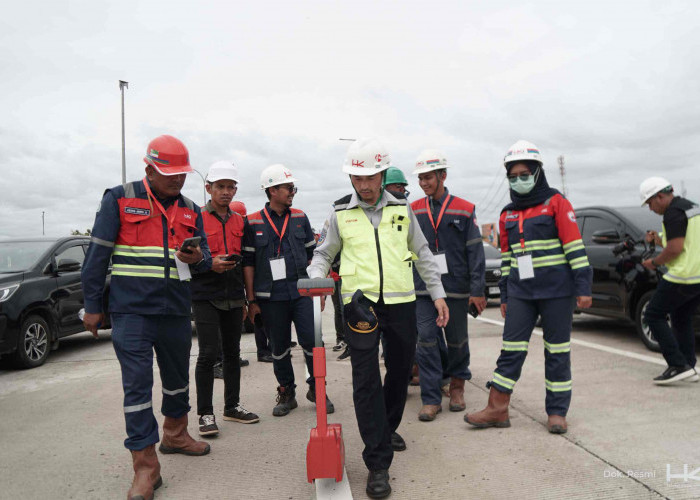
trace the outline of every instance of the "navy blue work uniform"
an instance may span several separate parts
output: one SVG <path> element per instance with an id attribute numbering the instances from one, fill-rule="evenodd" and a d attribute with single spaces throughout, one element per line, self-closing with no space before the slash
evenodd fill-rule
<path id="1" fill-rule="evenodd" d="M 501 213 L 499 226 L 502 257 L 502 277 L 499 283 L 502 304 L 507 304 L 502 350 L 490 385 L 501 392 L 511 393 L 520 376 L 537 316 L 541 316 L 544 335 L 545 365 L 546 410 L 548 415 L 566 416 L 570 405 L 572 390 L 570 358 L 570 335 L 576 296 L 591 296 L 592 269 L 589 264 L 572 206 L 560 193 L 555 194 L 541 203 L 519 210 L 511 204 Z M 534 277 L 525 279 L 520 276 L 518 258 L 527 254 L 531 257 Z"/>
<path id="2" fill-rule="evenodd" d="M 86 313 L 101 313 L 105 280 L 110 260 L 112 264 L 109 304 L 112 327 L 112 341 L 122 372 L 127 438 L 124 445 L 131 450 L 140 450 L 159 441 L 157 422 L 152 411 L 153 353 L 155 349 L 159 367 L 163 394 L 161 410 L 166 417 L 179 418 L 189 412 L 189 361 L 191 342 L 190 306 L 191 298 L 189 282 L 180 280 L 174 258 L 175 249 L 188 237 L 200 236 L 203 261 L 189 268 L 196 272 L 206 272 L 211 266 L 211 258 L 204 231 L 200 209 L 190 200 L 181 195 L 173 198 L 160 199 L 153 195 L 148 180 L 144 180 L 106 190 L 96 217 L 82 273 Z"/>
<path id="3" fill-rule="evenodd" d="M 432 253 L 445 253 L 448 272 L 440 276 L 447 296 L 445 300 L 450 310 L 450 319 L 444 330 L 444 339 L 441 328 L 436 325 L 437 312 L 424 283 L 414 268 L 414 279 L 417 299 L 416 308 L 418 336 L 416 357 L 419 367 L 422 403 L 426 405 L 440 405 L 442 396 L 440 389 L 444 376 L 465 380 L 472 379 L 469 367 L 470 357 L 467 326 L 468 300 L 470 296 L 483 297 L 485 284 L 485 255 L 480 231 L 476 223 L 475 207 L 472 203 L 452 195 L 446 189 L 441 199 L 423 198 L 412 203 L 412 208 Z M 446 341 L 447 347 L 446 364 L 441 357 L 441 348 Z"/>
<path id="4" fill-rule="evenodd" d="M 254 266 L 254 293 L 261 310 L 264 326 L 269 335 L 272 352 L 274 372 L 280 387 L 295 387 L 295 380 L 291 360 L 291 326 L 293 322 L 299 343 L 302 347 L 309 375 L 308 384 L 313 387 L 313 366 L 314 328 L 312 298 L 300 296 L 297 289 L 297 281 L 308 277 L 306 269 L 316 244 L 309 220 L 302 210 L 291 208 L 280 215 L 271 209 L 268 201 L 262 211 L 249 213 L 245 223 L 242 250 L 244 267 Z M 286 275 L 284 279 L 273 280 L 270 259 L 284 258 Z"/>

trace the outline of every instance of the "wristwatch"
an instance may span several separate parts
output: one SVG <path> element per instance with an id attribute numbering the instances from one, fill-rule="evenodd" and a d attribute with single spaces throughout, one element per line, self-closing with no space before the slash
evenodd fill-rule
<path id="1" fill-rule="evenodd" d="M 255 304 L 258 302 L 255 299 L 251 300 L 247 300 L 246 298 L 246 304 L 248 305 Z"/>

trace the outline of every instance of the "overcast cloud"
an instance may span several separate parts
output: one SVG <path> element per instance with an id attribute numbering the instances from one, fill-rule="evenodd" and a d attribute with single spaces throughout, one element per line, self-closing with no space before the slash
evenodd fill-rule
<path id="1" fill-rule="evenodd" d="M 143 154 L 150 139 L 165 132 L 177 136 L 189 147 L 192 165 L 204 175 L 213 161 L 232 159 L 242 172 L 238 196 L 253 211 L 266 201 L 258 187 L 260 170 L 272 163 L 285 163 L 299 180 L 295 206 L 306 211 L 315 227 L 320 227 L 334 200 L 349 192 L 349 180 L 339 171 L 348 144 L 337 139 L 377 135 L 388 145 L 395 164 L 408 175 L 413 200 L 422 194 L 411 173 L 415 157 L 425 148 L 442 149 L 451 164 L 447 184 L 451 191 L 476 203 L 480 222 L 494 221 L 508 198 L 501 161 L 507 148 L 520 138 L 535 142 L 543 152 L 549 184 L 561 189 L 556 157 L 566 156 L 568 194 L 575 206 L 602 204 L 617 206 L 638 204 L 638 185 L 646 176 L 664 175 L 680 190 L 683 180 L 690 199 L 700 200 L 695 150 L 700 143 L 700 55 L 699 4 L 690 1 L 450 2 L 376 1 L 328 2 L 163 2 L 94 0 L 70 2 L 15 2 L 5 8 L 0 23 L 0 103 L 0 179 L 1 237 L 41 236 L 41 212 L 46 211 L 46 235 L 64 235 L 91 227 L 103 190 L 121 182 L 121 136 L 119 79 L 130 81 L 126 96 L 126 147 L 127 181 L 143 177 Z M 187 179 L 184 194 L 202 203 L 202 179 L 195 173 Z"/>

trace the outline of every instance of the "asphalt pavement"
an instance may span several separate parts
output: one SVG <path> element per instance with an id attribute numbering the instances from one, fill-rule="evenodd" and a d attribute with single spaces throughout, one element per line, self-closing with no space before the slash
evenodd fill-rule
<path id="1" fill-rule="evenodd" d="M 665 369 L 661 356 L 645 349 L 630 326 L 582 314 L 574 319 L 572 358 L 574 391 L 567 435 L 550 435 L 546 430 L 543 345 L 541 335 L 533 335 L 528 358 L 512 399 L 511 428 L 478 430 L 463 422 L 463 413 L 449 413 L 446 399 L 436 421 L 424 424 L 416 418 L 421 405 L 419 388 L 410 386 L 404 419 L 398 431 L 406 439 L 408 450 L 396 454 L 390 472 L 393 498 L 478 499 L 700 498 L 700 440 L 698 426 L 700 384 L 684 383 L 667 387 L 655 387 L 650 380 Z M 120 372 L 108 332 L 102 332 L 96 341 L 87 332 L 65 339 L 43 367 L 25 371 L 0 370 L 0 468 L 3 478 L 0 498 L 55 499 L 124 498 L 132 478 L 130 455 L 121 444 L 125 438 Z M 271 365 L 257 362 L 253 335 L 243 335 L 242 351 L 252 364 L 242 369 L 242 405 L 262 416 L 259 424 L 246 425 L 222 420 L 223 383 L 216 380 L 214 404 L 221 433 L 210 441 L 213 451 L 205 457 L 159 455 L 164 483 L 155 499 L 305 499 L 315 497 L 314 486 L 306 481 L 305 450 L 310 428 L 315 426 L 314 406 L 305 399 L 303 355 L 299 347 L 294 349 L 293 362 L 297 378 L 299 407 L 286 417 L 272 417 L 276 385 Z M 328 420 L 343 424 L 347 474 L 354 498 L 365 498 L 366 470 L 361 458 L 362 447 L 353 410 L 350 362 L 335 361 L 332 314 L 324 312 L 324 337 L 328 350 L 328 392 L 337 410 Z M 488 398 L 485 384 L 491 377 L 501 346 L 501 321 L 497 306 L 488 308 L 482 321 L 469 319 L 472 379 L 466 386 L 467 411 L 478 411 Z M 195 398 L 194 377 L 197 343 L 194 337 L 191 362 L 191 399 Z M 156 372 L 153 408 L 159 408 L 161 386 Z M 196 436 L 196 414 L 191 412 L 189 429 Z"/>

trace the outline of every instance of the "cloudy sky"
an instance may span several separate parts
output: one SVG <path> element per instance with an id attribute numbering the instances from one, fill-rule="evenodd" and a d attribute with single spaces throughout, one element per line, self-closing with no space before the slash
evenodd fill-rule
<path id="1" fill-rule="evenodd" d="M 541 148 L 551 186 L 562 188 L 556 158 L 565 155 L 568 194 L 575 206 L 598 204 L 618 206 L 637 204 L 639 182 L 650 175 L 664 175 L 691 199 L 700 200 L 696 149 L 700 144 L 700 32 L 697 28 L 700 4 L 689 1 L 416 2 L 412 1 L 207 2 L 85 1 L 55 2 L 30 0 L 5 6 L 0 22 L 0 205 L 3 215 L 0 237 L 41 235 L 41 213 L 46 212 L 46 235 L 63 235 L 90 227 L 103 190 L 121 182 L 121 127 L 119 79 L 130 81 L 126 96 L 126 160 L 128 181 L 143 177 L 143 155 L 149 140 L 165 132 L 177 136 L 189 147 L 192 165 L 203 174 L 215 160 L 232 159 L 242 172 L 238 197 L 252 209 L 261 208 L 265 196 L 258 188 L 260 171 L 269 164 L 284 162 L 299 180 L 295 206 L 308 212 L 313 226 L 321 227 L 332 201 L 349 192 L 349 180 L 339 171 L 348 145 L 338 138 L 380 136 L 411 181 L 412 200 L 421 194 L 411 167 L 422 148 L 441 149 L 451 165 L 447 184 L 452 192 L 476 203 L 480 223 L 494 220 L 507 199 L 501 160 L 508 147 L 522 137 Z M 183 192 L 201 204 L 203 182 L 195 173 L 189 177 Z"/>

